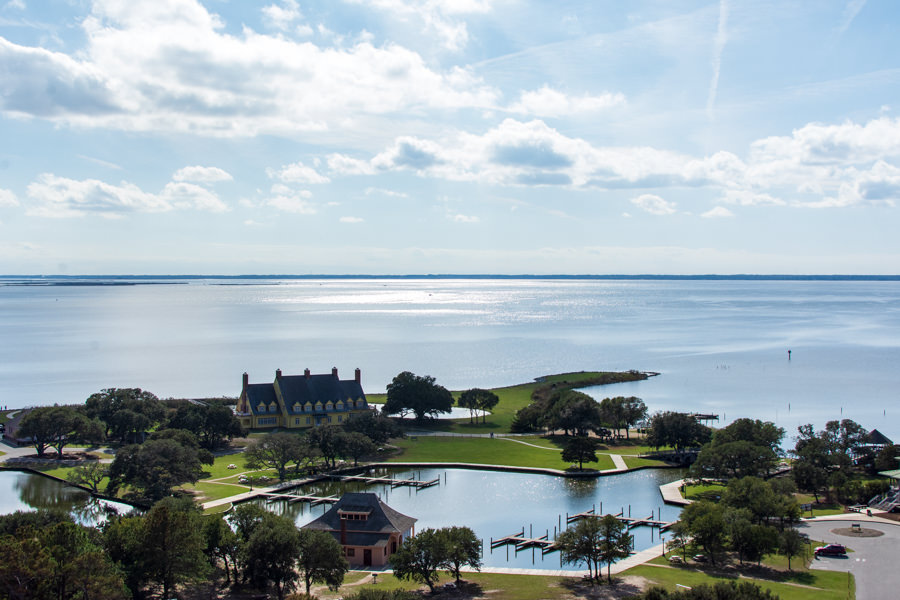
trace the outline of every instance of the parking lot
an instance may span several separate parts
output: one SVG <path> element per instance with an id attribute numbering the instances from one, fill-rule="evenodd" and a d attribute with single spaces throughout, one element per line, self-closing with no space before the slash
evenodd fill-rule
<path id="1" fill-rule="evenodd" d="M 812 561 L 812 568 L 847 572 L 852 573 L 856 581 L 856 600 L 881 600 L 898 597 L 900 586 L 900 571 L 897 559 L 900 548 L 900 526 L 873 522 L 863 518 L 858 520 L 825 520 L 805 522 L 798 527 L 799 531 L 808 535 L 812 539 L 830 543 L 842 544 L 847 547 L 848 553 L 845 557 L 837 556 L 822 556 Z M 853 523 L 858 523 L 862 528 L 880 531 L 885 534 L 878 537 L 856 537 L 834 533 L 834 530 L 847 529 L 851 528 Z"/>

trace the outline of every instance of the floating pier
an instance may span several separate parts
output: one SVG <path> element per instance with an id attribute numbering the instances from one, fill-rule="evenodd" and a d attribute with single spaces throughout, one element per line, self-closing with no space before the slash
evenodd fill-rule
<path id="1" fill-rule="evenodd" d="M 661 533 L 669 529 L 675 523 L 657 519 L 653 512 L 649 517 L 643 518 L 638 518 L 626 517 L 623 510 L 616 514 L 612 515 L 625 524 L 628 530 L 638 526 L 645 526 L 658 527 Z M 597 516 L 593 508 L 590 510 L 575 514 L 566 516 L 566 521 L 567 525 L 582 519 L 593 516 Z"/>
<path id="2" fill-rule="evenodd" d="M 431 480 L 401 479 L 395 479 L 388 477 L 374 477 L 359 475 L 333 475 L 332 479 L 343 481 L 355 481 L 370 485 L 380 484 L 389 485 L 392 489 L 403 486 L 414 487 L 416 490 L 428 488 L 440 484 L 440 478 L 436 478 Z"/>
<path id="3" fill-rule="evenodd" d="M 311 506 L 327 503 L 335 503 L 340 499 L 336 496 L 314 496 L 308 495 L 286 494 L 263 492 L 258 495 L 265 496 L 267 504 L 279 501 L 286 501 L 290 503 L 301 502 L 309 502 Z"/>
<path id="4" fill-rule="evenodd" d="M 525 537 L 523 528 L 520 533 L 507 536 L 490 541 L 491 550 L 509 544 L 513 544 L 517 553 L 521 550 L 524 550 L 532 547 L 541 549 L 542 555 L 554 551 L 558 549 L 555 541 L 549 539 L 548 535 L 544 535 L 536 538 L 532 537 Z"/>

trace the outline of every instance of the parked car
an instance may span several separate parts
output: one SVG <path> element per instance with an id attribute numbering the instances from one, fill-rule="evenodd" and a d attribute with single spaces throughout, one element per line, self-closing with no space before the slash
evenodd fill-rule
<path id="1" fill-rule="evenodd" d="M 704 563 L 708 560 L 706 556 L 702 554 L 698 554 L 693 557 L 693 561 L 700 563 Z"/>
<path id="2" fill-rule="evenodd" d="M 826 544 L 828 545 L 817 547 L 815 548 L 814 552 L 816 556 L 841 556 L 846 555 L 846 548 L 840 544 Z"/>

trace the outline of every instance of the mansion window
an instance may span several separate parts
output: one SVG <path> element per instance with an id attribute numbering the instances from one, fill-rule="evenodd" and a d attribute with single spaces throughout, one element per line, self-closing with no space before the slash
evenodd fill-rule
<path id="1" fill-rule="evenodd" d="M 277 422 L 277 417 L 260 417 L 257 421 L 258 425 L 275 425 Z"/>

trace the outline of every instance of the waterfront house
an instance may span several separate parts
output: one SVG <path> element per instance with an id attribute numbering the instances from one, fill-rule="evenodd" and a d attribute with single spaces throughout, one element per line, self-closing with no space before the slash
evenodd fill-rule
<path id="1" fill-rule="evenodd" d="M 361 385 L 361 372 L 357 367 L 354 380 L 340 380 L 337 368 L 333 368 L 331 374 L 311 374 L 307 368 L 303 375 L 283 375 L 280 369 L 276 370 L 275 379 L 272 383 L 250 383 L 248 374 L 244 372 L 242 389 L 235 412 L 243 427 L 250 429 L 270 429 L 278 427 L 290 429 L 302 429 L 331 424 L 339 425 L 354 415 L 370 410 Z"/>
<path id="2" fill-rule="evenodd" d="M 405 539 L 414 535 L 414 526 L 416 519 L 399 513 L 380 500 L 375 493 L 346 493 L 323 515 L 303 527 L 309 529 L 326 531 L 332 534 L 341 545 L 346 559 L 351 566 L 380 567 L 387 565 L 390 556 L 395 553 Z"/>

